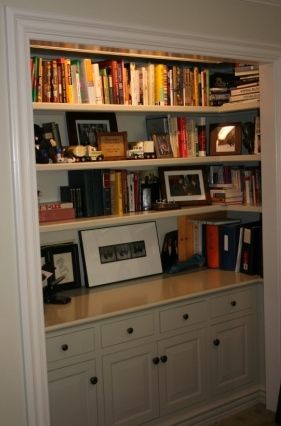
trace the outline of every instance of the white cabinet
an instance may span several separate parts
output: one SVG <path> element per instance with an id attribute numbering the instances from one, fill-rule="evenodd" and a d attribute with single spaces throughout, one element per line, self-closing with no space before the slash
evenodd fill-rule
<path id="1" fill-rule="evenodd" d="M 51 335 L 47 335 L 47 349 L 48 375 L 50 410 L 51 426 L 100 426 L 103 414 L 103 407 L 100 399 L 102 382 L 101 376 L 97 370 L 95 355 L 95 329 L 92 327 L 85 328 L 84 327 L 71 329 L 66 332 L 55 332 Z"/>
<path id="2" fill-rule="evenodd" d="M 103 361 L 104 386 L 105 404 L 105 422 L 106 426 L 124 426 L 139 425 L 158 416 L 159 415 L 158 404 L 158 399 L 157 366 L 154 361 L 156 349 L 154 344 L 147 344 L 138 347 L 104 356 Z"/>
<path id="3" fill-rule="evenodd" d="M 207 392 L 206 367 L 206 347 L 205 330 L 197 330 L 185 334 L 164 340 L 158 343 L 158 353 L 160 354 L 159 377 L 159 385 L 160 411 L 161 415 L 169 414 L 177 410 L 189 407 L 206 399 Z"/>
<path id="4" fill-rule="evenodd" d="M 113 315 L 108 319 L 93 321 L 89 320 L 89 326 L 72 327 L 47 333 L 47 348 L 51 418 L 51 426 L 75 426 L 79 425 L 104 426 L 125 426 L 173 424 L 180 420 L 188 422 L 197 416 L 206 415 L 206 407 L 211 403 L 213 415 L 223 412 L 230 400 L 234 407 L 252 399 L 254 403 L 261 389 L 262 356 L 256 348 L 261 348 L 257 317 L 260 286 L 256 284 L 221 291 L 180 301 L 166 301 L 164 304 L 134 312 Z"/>
<path id="5" fill-rule="evenodd" d="M 212 395 L 225 395 L 248 384 L 253 384 L 257 376 L 257 361 L 259 356 L 257 346 L 257 337 L 258 331 L 256 325 L 256 294 L 253 288 L 229 292 L 224 294 L 210 299 L 210 311 L 211 321 L 209 346 L 210 352 L 210 356 Z"/>
<path id="6" fill-rule="evenodd" d="M 49 372 L 49 377 L 48 381 L 49 385 L 50 414 L 51 422 L 51 426 L 98 426 L 98 414 L 99 410 L 98 406 L 97 389 L 99 379 L 96 372 L 95 360 L 92 360 L 53 370 Z"/>

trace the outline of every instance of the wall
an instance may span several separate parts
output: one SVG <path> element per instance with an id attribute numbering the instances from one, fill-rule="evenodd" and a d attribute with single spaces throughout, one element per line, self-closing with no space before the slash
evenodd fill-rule
<path id="1" fill-rule="evenodd" d="M 263 43 L 281 43 L 281 33 L 279 29 L 279 24 L 281 20 L 281 7 L 266 6 L 258 2 L 234 0 L 192 0 L 187 1 L 181 0 L 142 1 L 120 0 L 116 3 L 116 8 L 112 7 L 112 1 L 74 0 L 61 1 L 53 0 L 6 0 L 7 5 L 31 10 L 55 12 L 59 14 L 64 14 L 66 9 L 68 15 L 85 17 L 103 21 L 142 27 L 152 28 L 192 34 L 207 34 L 211 37 L 220 36 L 224 38 L 247 40 L 254 40 Z M 0 323 L 1 347 L 0 416 L 1 426 L 24 426 L 28 424 L 25 418 L 25 399 L 23 373 L 21 358 L 22 352 L 21 331 L 16 268 L 16 251 L 13 219 L 13 211 L 11 158 L 8 109 L 7 78 L 5 64 L 3 11 L 0 7 L 0 91 L 1 95 L 0 114 L 1 141 L 0 172 L 1 213 L 0 230 L 1 239 L 0 258 Z M 251 25 L 247 25 L 250 19 Z"/>

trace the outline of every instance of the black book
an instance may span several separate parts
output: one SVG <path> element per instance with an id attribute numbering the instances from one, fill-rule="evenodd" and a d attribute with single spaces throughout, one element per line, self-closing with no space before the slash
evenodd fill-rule
<path id="1" fill-rule="evenodd" d="M 258 222 L 253 222 L 243 225 L 242 245 L 241 258 L 240 268 L 240 272 L 245 273 L 251 275 L 256 275 L 254 274 L 262 275 L 262 225 L 260 221 L 256 221 Z"/>
<path id="2" fill-rule="evenodd" d="M 111 214 L 111 190 L 108 170 L 99 169 L 97 170 L 87 170 L 69 171 L 69 185 L 73 188 L 81 188 L 81 199 L 83 216 L 87 217 Z"/>

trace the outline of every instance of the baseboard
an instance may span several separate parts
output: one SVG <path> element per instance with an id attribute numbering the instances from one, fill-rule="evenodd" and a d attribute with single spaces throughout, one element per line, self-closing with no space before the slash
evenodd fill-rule
<path id="1" fill-rule="evenodd" d="M 148 426 L 210 426 L 210 424 L 250 407 L 258 403 L 265 403 L 265 390 L 259 386 L 254 386 L 245 390 L 233 393 L 230 396 L 221 398 L 211 402 L 207 402 L 199 406 L 190 408 L 186 410 L 174 413 L 173 415 L 162 417 L 150 422 L 144 424 Z"/>

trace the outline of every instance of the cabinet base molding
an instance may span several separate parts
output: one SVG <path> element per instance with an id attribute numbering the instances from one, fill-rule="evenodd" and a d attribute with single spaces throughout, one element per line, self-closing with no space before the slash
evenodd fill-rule
<path id="1" fill-rule="evenodd" d="M 144 424 L 148 426 L 207 426 L 226 417 L 230 416 L 259 403 L 265 404 L 265 391 L 263 387 L 259 386 L 251 386 L 249 389 L 238 392 L 213 403 L 206 403 L 193 409 L 189 409 L 180 413 L 176 413 L 167 417 L 162 417 L 150 422 Z"/>

